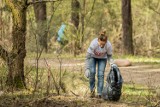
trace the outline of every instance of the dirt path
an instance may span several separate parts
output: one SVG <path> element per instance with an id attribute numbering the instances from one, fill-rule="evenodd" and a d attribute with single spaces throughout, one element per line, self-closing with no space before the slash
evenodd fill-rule
<path id="1" fill-rule="evenodd" d="M 119 67 L 119 68 L 121 72 L 125 83 L 131 83 L 143 85 L 150 85 L 154 87 L 160 87 L 160 69 L 160 64 L 148 65 L 150 64 L 140 64 L 136 63 L 138 64 L 133 64 L 132 66 L 126 67 Z M 65 69 L 69 70 L 73 72 L 77 72 L 85 70 L 84 69 L 85 62 L 84 59 L 79 60 L 75 59 L 63 59 L 60 64 L 60 61 L 57 59 L 49 59 L 43 60 L 45 59 L 41 59 L 37 62 L 39 62 L 39 66 L 40 68 L 44 68 L 47 67 L 47 63 L 52 69 L 59 69 L 60 65 L 62 66 L 63 69 Z M 36 66 L 36 60 L 26 60 L 26 63 L 33 66 Z M 107 65 L 106 74 L 106 76 L 108 72 L 110 67 Z"/>
<path id="2" fill-rule="evenodd" d="M 132 83 L 136 84 L 145 85 L 153 87 L 160 87 L 160 77 L 159 79 L 160 75 L 160 64 L 152 65 L 147 65 L 135 64 L 135 65 L 128 67 L 120 67 L 121 72 L 124 79 L 124 82 L 128 83 Z"/>

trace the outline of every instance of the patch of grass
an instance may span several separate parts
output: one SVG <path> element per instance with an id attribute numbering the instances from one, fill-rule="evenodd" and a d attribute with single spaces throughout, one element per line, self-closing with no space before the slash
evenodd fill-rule
<path id="1" fill-rule="evenodd" d="M 136 85 L 133 86 L 132 84 L 125 84 L 123 85 L 122 94 L 121 101 L 124 102 L 130 103 L 132 104 L 136 104 L 148 106 L 152 106 L 155 105 L 155 104 L 157 100 L 155 96 L 155 94 L 154 90 L 147 87 L 146 86 Z"/>
<path id="2" fill-rule="evenodd" d="M 74 54 L 66 53 L 59 54 L 55 53 L 44 53 L 44 52 L 41 54 L 41 58 L 47 58 L 45 59 L 50 58 L 57 58 L 58 56 L 62 58 L 69 58 L 76 59 L 76 58 L 80 59 L 84 59 L 85 58 L 85 54 L 84 53 L 80 54 L 75 57 L 74 58 Z M 32 58 L 30 59 L 36 58 L 37 54 L 36 52 L 28 52 L 26 58 Z"/>
<path id="3" fill-rule="evenodd" d="M 130 84 L 124 84 L 123 87 L 123 94 L 132 95 L 137 96 L 141 96 L 154 95 L 153 93 L 150 93 L 148 88 L 144 86 L 136 85 L 134 86 Z"/>
<path id="4" fill-rule="evenodd" d="M 160 64 L 160 58 L 153 57 L 139 56 L 135 56 L 129 55 L 119 56 L 115 55 L 114 58 L 117 59 L 127 59 L 134 63 L 139 63 L 152 64 Z"/>
<path id="5" fill-rule="evenodd" d="M 72 94 L 80 95 L 84 95 L 88 89 L 88 79 L 85 78 L 83 72 L 79 71 L 71 70 L 67 70 L 62 68 L 61 71 L 60 71 L 60 69 L 51 68 L 50 70 L 46 68 L 39 68 L 38 71 L 38 89 L 39 91 L 46 90 L 46 87 L 49 81 L 50 85 L 50 92 L 55 92 L 59 90 L 61 94 L 62 93 L 64 92 L 62 91 L 66 91 L 66 93 L 70 94 L 74 95 Z M 35 81 L 36 72 L 36 68 L 34 67 L 33 66 L 32 71 L 30 71 L 28 75 L 26 72 L 27 76 L 26 78 L 28 88 L 31 90 L 33 90 Z M 60 78 L 60 73 L 61 72 L 61 81 Z M 31 70 L 28 67 L 26 68 L 29 70 Z M 47 79 L 50 78 L 49 80 Z"/>

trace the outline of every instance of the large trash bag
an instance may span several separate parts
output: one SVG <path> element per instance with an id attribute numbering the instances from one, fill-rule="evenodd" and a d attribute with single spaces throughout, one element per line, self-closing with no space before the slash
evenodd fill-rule
<path id="1" fill-rule="evenodd" d="M 120 99 L 122 86 L 123 82 L 123 78 L 122 77 L 119 69 L 116 64 L 112 64 L 111 67 L 110 71 L 107 77 L 106 84 L 104 87 L 103 91 L 102 92 L 102 97 L 104 100 L 117 101 Z"/>

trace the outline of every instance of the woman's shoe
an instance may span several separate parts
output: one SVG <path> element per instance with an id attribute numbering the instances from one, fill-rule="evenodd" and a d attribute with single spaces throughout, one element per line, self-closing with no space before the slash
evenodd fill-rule
<path id="1" fill-rule="evenodd" d="M 101 99 L 103 97 L 100 95 L 96 95 L 96 98 Z"/>

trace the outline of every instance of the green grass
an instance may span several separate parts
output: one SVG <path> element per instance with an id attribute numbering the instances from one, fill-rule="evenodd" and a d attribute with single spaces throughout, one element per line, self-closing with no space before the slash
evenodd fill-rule
<path id="1" fill-rule="evenodd" d="M 70 58 L 75 59 L 85 59 L 85 54 L 83 53 L 84 54 L 80 54 L 75 57 L 73 54 L 72 52 L 72 54 L 66 53 L 59 54 L 55 53 L 42 53 L 40 58 L 47 58 L 45 59 L 50 58 L 56 58 L 60 57 L 61 58 L 67 58 L 65 59 L 69 58 L 70 60 Z M 32 52 L 28 52 L 26 58 L 30 58 L 33 59 L 37 58 L 37 53 L 33 52 L 31 53 Z M 39 57 L 39 54 L 38 55 Z"/>
<path id="2" fill-rule="evenodd" d="M 123 87 L 123 94 L 131 95 L 136 96 L 141 96 L 154 95 L 153 91 L 152 93 L 151 91 L 148 87 L 139 85 L 134 85 L 134 86 L 131 84 L 124 84 Z"/>
<path id="3" fill-rule="evenodd" d="M 121 56 L 115 55 L 114 58 L 117 59 L 127 59 L 134 63 L 140 63 L 153 64 L 160 64 L 160 58 L 152 57 L 143 56 L 139 56 L 125 55 Z"/>
<path id="4" fill-rule="evenodd" d="M 129 104 L 134 105 L 138 106 L 136 105 L 150 106 L 154 106 L 157 100 L 158 102 L 158 100 L 155 96 L 156 94 L 154 89 L 150 89 L 150 88 L 145 86 L 134 84 L 135 85 L 131 84 L 123 84 L 122 92 L 121 101 L 124 102 L 128 103 Z"/>

